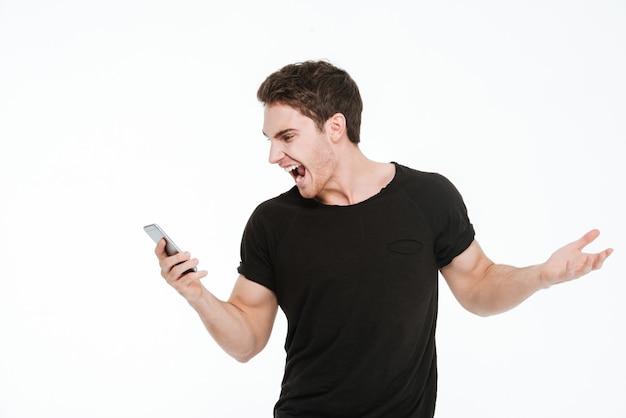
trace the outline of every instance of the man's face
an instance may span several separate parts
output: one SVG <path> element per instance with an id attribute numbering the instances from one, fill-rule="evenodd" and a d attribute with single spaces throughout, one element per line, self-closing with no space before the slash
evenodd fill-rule
<path id="1" fill-rule="evenodd" d="M 267 136 L 271 143 L 269 162 L 273 164 L 277 164 L 291 174 L 302 196 L 306 198 L 319 198 L 331 178 L 336 162 L 336 157 L 332 147 L 330 139 L 326 133 L 318 130 L 313 120 L 303 115 L 295 109 L 285 105 L 276 104 L 265 107 L 263 133 Z"/>

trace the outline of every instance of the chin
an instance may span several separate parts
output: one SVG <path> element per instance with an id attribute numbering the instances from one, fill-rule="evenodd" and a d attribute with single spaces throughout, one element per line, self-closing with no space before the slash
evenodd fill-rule
<path id="1" fill-rule="evenodd" d="M 313 199 L 317 197 L 317 195 L 316 193 L 312 193 L 306 189 L 298 187 L 298 189 L 302 197 L 308 199 Z"/>

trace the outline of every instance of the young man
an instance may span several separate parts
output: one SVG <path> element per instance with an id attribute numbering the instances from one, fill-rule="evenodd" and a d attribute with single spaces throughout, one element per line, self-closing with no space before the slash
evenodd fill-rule
<path id="1" fill-rule="evenodd" d="M 600 234 L 596 229 L 555 252 L 545 263 L 521 269 L 492 263 L 474 239 L 474 230 L 461 197 L 451 183 L 438 174 L 420 172 L 395 163 L 378 163 L 367 158 L 358 147 L 362 104 L 357 85 L 346 72 L 326 62 L 306 62 L 286 66 L 268 77 L 259 88 L 258 99 L 265 104 L 263 131 L 271 143 L 269 159 L 292 176 L 296 185 L 284 194 L 260 204 L 251 216 L 242 236 L 240 274 L 228 301 L 217 300 L 199 281 L 208 274 L 204 271 L 182 274 L 199 263 L 185 252 L 168 258 L 164 253 L 164 239 L 155 247 L 163 277 L 190 303 L 220 347 L 243 363 L 261 351 L 268 341 L 279 305 L 287 317 L 286 364 L 280 398 L 274 410 L 275 417 L 433 417 L 435 406 L 437 381 L 435 343 L 438 272 L 442 274 L 457 299 L 467 310 L 482 316 L 508 311 L 539 290 L 564 281 L 573 280 L 600 267 L 613 250 L 609 249 L 596 254 L 582 254 L 582 249 Z"/>

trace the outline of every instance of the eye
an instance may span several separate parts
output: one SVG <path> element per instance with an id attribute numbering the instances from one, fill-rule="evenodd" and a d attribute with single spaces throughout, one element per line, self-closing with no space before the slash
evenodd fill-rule
<path id="1" fill-rule="evenodd" d="M 289 142 L 296 136 L 293 134 L 286 134 L 281 137 L 282 142 L 283 141 L 285 142 Z"/>

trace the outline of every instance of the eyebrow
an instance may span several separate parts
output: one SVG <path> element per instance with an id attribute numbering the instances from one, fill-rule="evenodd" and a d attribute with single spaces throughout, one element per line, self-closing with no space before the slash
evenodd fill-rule
<path id="1" fill-rule="evenodd" d="M 275 134 L 274 137 L 275 138 L 282 136 L 292 131 L 297 131 L 296 129 L 292 128 L 288 128 L 280 131 Z M 262 130 L 263 135 L 268 138 L 270 137 L 263 131 Z"/>

